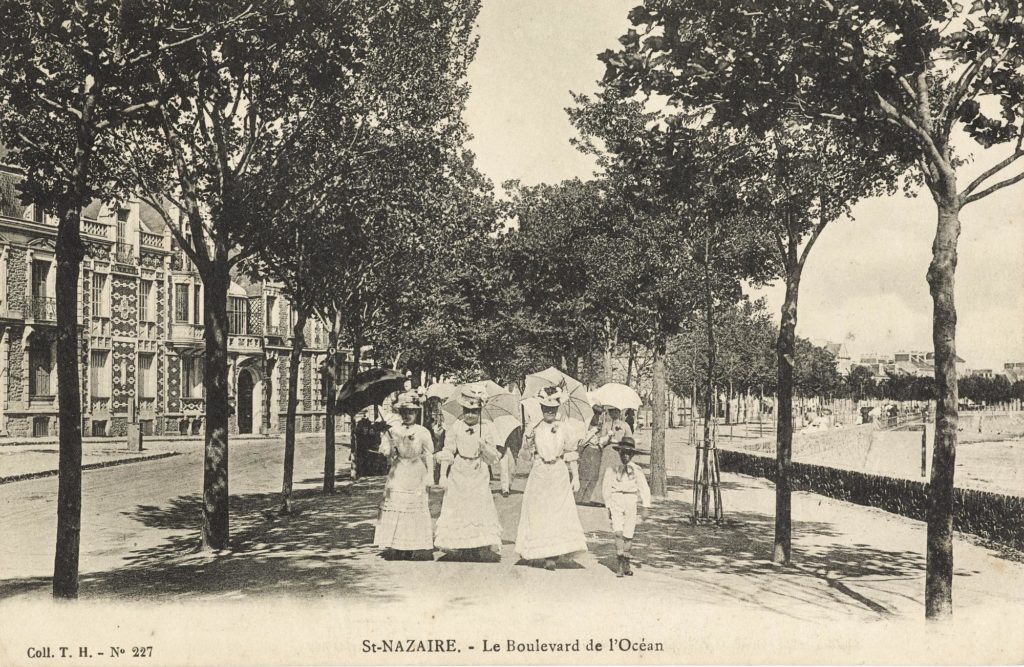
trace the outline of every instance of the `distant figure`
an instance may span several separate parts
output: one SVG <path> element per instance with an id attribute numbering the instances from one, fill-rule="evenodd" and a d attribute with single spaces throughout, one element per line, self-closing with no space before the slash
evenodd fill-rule
<path id="1" fill-rule="evenodd" d="M 602 448 L 601 444 L 607 432 L 605 421 L 604 407 L 600 405 L 595 405 L 593 418 L 579 448 L 579 465 L 580 487 L 575 495 L 577 503 L 586 504 L 596 502 L 599 495 L 598 483 L 601 476 Z"/>
<path id="2" fill-rule="evenodd" d="M 602 452 L 599 480 L 589 499 L 592 504 L 606 505 L 602 491 L 604 478 L 612 468 L 618 464 L 619 457 L 613 446 L 619 444 L 624 437 L 633 438 L 633 432 L 628 423 L 622 419 L 622 414 L 619 408 L 612 406 L 607 406 L 607 413 L 610 419 L 610 423 L 607 430 L 600 440 Z"/>
<path id="3" fill-rule="evenodd" d="M 636 429 L 636 411 L 630 407 L 629 409 L 625 410 L 624 417 L 624 421 L 629 425 L 631 433 L 635 433 Z"/>

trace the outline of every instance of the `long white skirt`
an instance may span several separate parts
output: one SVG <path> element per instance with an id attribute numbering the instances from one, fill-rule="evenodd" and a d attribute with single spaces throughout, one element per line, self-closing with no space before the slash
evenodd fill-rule
<path id="1" fill-rule="evenodd" d="M 580 522 L 566 464 L 561 461 L 551 464 L 546 464 L 537 459 L 530 473 L 524 493 L 515 550 L 524 559 L 540 559 L 587 551 L 586 539 Z"/>
<path id="2" fill-rule="evenodd" d="M 501 545 L 501 527 L 491 492 L 489 467 L 480 459 L 468 459 L 457 457 L 451 467 L 441 511 L 437 522 L 434 543 L 438 549 L 448 551 Z"/>
<path id="3" fill-rule="evenodd" d="M 419 550 L 430 550 L 433 546 L 432 523 L 429 511 L 428 495 L 424 482 L 424 467 L 420 461 L 399 459 L 390 472 L 385 487 L 381 510 L 374 536 L 374 546 L 406 551 Z"/>

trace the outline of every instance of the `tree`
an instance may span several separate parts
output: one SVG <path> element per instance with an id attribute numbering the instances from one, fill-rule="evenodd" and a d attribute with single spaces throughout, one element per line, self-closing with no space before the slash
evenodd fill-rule
<path id="1" fill-rule="evenodd" d="M 739 297 L 741 277 L 756 283 L 769 273 L 773 265 L 763 238 L 749 232 L 738 174 L 747 162 L 744 147 L 736 142 L 736 133 L 725 131 L 706 132 L 695 127 L 690 117 L 622 94 L 618 87 L 607 84 L 597 97 L 576 96 L 577 107 L 569 112 L 581 135 L 580 148 L 599 156 L 599 162 L 630 213 L 632 255 L 638 271 L 628 283 L 633 315 L 632 340 L 646 345 L 652 349 L 654 385 L 652 392 L 655 421 L 652 436 L 652 465 L 655 487 L 661 486 L 658 463 L 664 446 L 665 356 L 669 339 L 697 307 L 706 313 L 708 341 L 708 377 L 714 377 L 715 369 L 713 314 L 720 299 L 730 304 Z M 710 445 L 710 385 L 705 394 L 706 411 L 705 440 Z"/>
<path id="2" fill-rule="evenodd" d="M 228 476 L 227 296 L 232 269 L 262 248 L 279 213 L 312 190 L 322 191 L 336 172 L 328 171 L 316 182 L 290 183 L 308 153 L 302 150 L 305 139 L 326 127 L 354 139 L 362 129 L 358 119 L 342 113 L 351 105 L 354 80 L 360 68 L 365 25 L 360 3 L 304 3 L 287 6 L 272 0 L 257 3 L 197 1 L 196 8 L 203 21 L 216 26 L 245 7 L 253 13 L 243 29 L 224 30 L 207 42 L 180 49 L 148 73 L 148 80 L 158 81 L 166 100 L 152 113 L 155 131 L 134 130 L 118 138 L 128 149 L 120 163 L 122 184 L 160 212 L 178 246 L 196 266 L 204 285 L 205 396 L 206 402 L 202 547 L 220 551 L 229 547 Z M 335 109 L 340 119 L 328 127 L 322 109 Z"/>
<path id="3" fill-rule="evenodd" d="M 812 0 L 698 4 L 686 1 L 654 3 L 633 10 L 631 19 L 646 32 L 643 38 L 633 30 L 624 52 L 605 56 L 623 82 L 667 95 L 678 102 L 707 109 L 724 121 L 764 127 L 789 114 L 828 120 L 874 140 L 889 153 L 914 160 L 914 181 L 926 187 L 936 204 L 937 224 L 927 278 L 933 302 L 933 336 L 937 390 L 936 437 L 929 494 L 926 591 L 926 616 L 934 619 L 952 614 L 952 515 L 957 423 L 955 269 L 962 208 L 1024 179 L 1024 173 L 1007 174 L 1024 155 L 1024 87 L 1022 19 L 1019 3 L 1005 0 L 979 0 L 968 7 L 954 2 L 884 0 L 866 5 Z M 965 158 L 956 151 L 953 141 L 964 134 L 984 149 L 1001 144 L 1005 150 L 985 153 L 986 169 L 965 187 L 957 180 Z M 670 26 L 663 34 L 652 28 Z"/>
<path id="4" fill-rule="evenodd" d="M 25 169 L 22 197 L 58 217 L 56 297 L 59 428 L 59 472 L 57 533 L 53 586 L 54 597 L 77 598 L 81 503 L 81 407 L 77 291 L 84 248 L 80 235 L 81 207 L 100 194 L 110 160 L 103 143 L 118 127 L 159 106 L 163 99 L 148 71 L 184 47 L 195 47 L 226 26 L 246 20 L 249 10 L 222 14 L 217 21 L 198 22 L 188 6 L 164 2 L 56 3 L 20 0 L 4 3 L 0 12 L 4 33 L 0 53 L 0 136 L 11 152 L 11 159 Z"/>

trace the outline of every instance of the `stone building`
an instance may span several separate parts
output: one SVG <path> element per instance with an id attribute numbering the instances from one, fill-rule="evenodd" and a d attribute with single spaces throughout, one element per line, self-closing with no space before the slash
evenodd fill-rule
<path id="1" fill-rule="evenodd" d="M 124 436 L 130 422 L 138 422 L 145 435 L 202 434 L 205 409 L 203 381 L 204 361 L 203 285 L 196 269 L 176 244 L 159 213 L 138 202 L 110 206 L 95 202 L 84 210 L 81 228 L 86 250 L 79 286 L 83 434 L 87 436 Z M 55 343 L 56 220 L 34 207 L 12 204 L 0 209 L 0 437 L 18 438 L 57 435 L 58 413 Z M 288 360 L 294 314 L 279 285 L 249 282 L 239 277 L 229 290 L 229 386 L 232 408 L 232 433 L 283 433 L 287 402 Z M 319 320 L 306 324 L 307 347 L 300 366 L 298 432 L 322 430 L 325 406 L 318 369 L 327 352 L 327 329 Z M 0 166 L 4 176 L 17 182 L 18 170 Z"/>

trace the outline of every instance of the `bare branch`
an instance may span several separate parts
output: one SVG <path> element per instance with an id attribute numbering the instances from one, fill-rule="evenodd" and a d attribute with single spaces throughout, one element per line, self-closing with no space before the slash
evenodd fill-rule
<path id="1" fill-rule="evenodd" d="M 1018 148 L 1015 152 L 986 171 L 974 180 L 964 189 L 960 195 L 962 200 L 968 197 L 989 178 L 1010 165 L 1024 155 L 1024 152 Z"/>
<path id="2" fill-rule="evenodd" d="M 1014 184 L 1024 179 L 1024 172 L 1015 176 L 996 183 L 989 187 L 981 191 L 970 196 L 963 200 L 961 206 L 968 204 L 981 199 L 994 192 Z"/>

